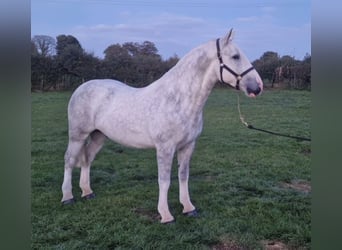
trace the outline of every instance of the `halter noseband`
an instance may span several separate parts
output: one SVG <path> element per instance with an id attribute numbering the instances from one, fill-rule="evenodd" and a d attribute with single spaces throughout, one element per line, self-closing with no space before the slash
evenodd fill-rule
<path id="1" fill-rule="evenodd" d="M 238 74 L 225 64 L 224 65 L 220 50 L 219 39 L 216 40 L 217 54 L 220 64 L 220 74 L 221 82 L 226 84 L 227 84 L 232 87 L 231 85 L 225 82 L 224 82 L 222 72 L 223 74 L 223 69 L 225 69 L 235 76 L 235 77 L 237 81 L 235 87 L 235 89 L 239 90 L 240 89 L 239 85 L 241 78 L 250 72 L 250 71 L 254 70 L 254 67 L 252 66 L 240 74 Z"/>

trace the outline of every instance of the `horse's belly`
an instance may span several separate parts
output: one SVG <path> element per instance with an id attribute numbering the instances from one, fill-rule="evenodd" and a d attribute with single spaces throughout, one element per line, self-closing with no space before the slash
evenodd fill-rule
<path id="1" fill-rule="evenodd" d="M 100 126 L 98 129 L 104 133 L 109 139 L 125 146 L 136 148 L 153 148 L 154 144 L 146 132 L 137 130 L 127 127 L 114 126 L 110 129 L 106 128 Z"/>
<path id="2" fill-rule="evenodd" d="M 128 147 L 139 148 L 153 148 L 154 146 L 154 144 L 145 138 L 143 137 L 129 135 L 123 136 L 119 135 L 121 136 L 113 135 L 115 136 L 108 136 L 109 139 L 120 144 Z"/>

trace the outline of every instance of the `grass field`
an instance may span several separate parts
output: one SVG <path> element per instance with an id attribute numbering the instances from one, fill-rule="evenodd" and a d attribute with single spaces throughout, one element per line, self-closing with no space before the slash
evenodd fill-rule
<path id="1" fill-rule="evenodd" d="M 198 141 L 192 160 L 189 185 L 192 199 L 200 214 L 199 218 L 189 218 L 181 216 L 182 208 L 178 201 L 177 165 L 175 160 L 172 175 L 172 183 L 169 193 L 169 207 L 176 219 L 176 224 L 162 225 L 158 222 L 157 203 L 158 196 L 157 169 L 154 150 L 140 150 L 127 148 L 108 141 L 93 163 L 91 175 L 92 187 L 97 196 L 94 200 L 84 201 L 80 200 L 79 177 L 79 169 L 74 170 L 73 187 L 75 197 L 78 201 L 72 206 L 60 206 L 61 186 L 63 179 L 63 158 L 67 143 L 67 102 L 72 93 L 32 93 L 32 249 L 234 249 L 281 249 L 310 249 L 311 235 L 311 194 L 310 143 L 265 134 L 247 129 L 239 121 L 236 102 L 237 98 L 233 90 L 222 89 L 214 89 L 208 100 L 204 113 L 204 130 Z M 247 121 L 257 127 L 295 135 L 310 137 L 311 103 L 311 93 L 306 91 L 292 91 L 266 91 L 258 99 L 250 99 L 241 95 L 241 109 Z"/>

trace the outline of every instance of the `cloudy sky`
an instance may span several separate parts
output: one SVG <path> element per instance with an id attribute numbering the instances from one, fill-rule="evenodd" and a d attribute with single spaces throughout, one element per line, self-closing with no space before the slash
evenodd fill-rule
<path id="1" fill-rule="evenodd" d="M 265 51 L 276 51 L 280 56 L 290 55 L 302 60 L 306 53 L 311 54 L 311 1 L 307 0 L 194 0 L 166 0 L 162 1 L 152 0 L 31 0 L 31 36 L 38 35 L 47 35 L 55 37 L 62 34 L 75 36 L 87 52 L 91 52 L 102 58 L 103 52 L 109 45 L 117 43 L 151 41 L 155 44 L 163 58 L 167 58 L 176 54 L 181 57 L 190 50 L 200 44 L 224 35 L 232 27 L 235 31 L 235 42 L 245 53 L 250 60 L 258 59 Z"/>

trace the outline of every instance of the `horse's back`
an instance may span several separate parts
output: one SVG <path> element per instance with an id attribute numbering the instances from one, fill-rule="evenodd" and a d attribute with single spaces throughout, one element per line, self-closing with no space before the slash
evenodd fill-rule
<path id="1" fill-rule="evenodd" d="M 84 96 L 96 96 L 98 95 L 110 93 L 115 93 L 112 91 L 131 91 L 135 88 L 133 88 L 121 82 L 116 80 L 106 79 L 94 79 L 96 80 L 91 80 L 86 82 L 82 84 L 74 91 L 73 96 L 83 95 Z"/>
<path id="2" fill-rule="evenodd" d="M 135 91 L 133 90 L 135 89 L 119 81 L 108 79 L 99 79 L 95 80 L 91 80 L 84 83 L 77 88 L 72 95 L 69 102 L 69 108 L 73 108 L 75 104 L 88 106 L 90 103 L 93 107 L 98 102 L 102 102 L 103 100 L 107 100 L 115 96 L 116 94 Z"/>
<path id="3" fill-rule="evenodd" d="M 68 108 L 68 113 L 69 127 L 77 126 L 78 127 L 83 126 L 85 130 L 89 126 L 89 130 L 93 129 L 96 115 L 98 113 L 105 107 L 110 106 L 113 99 L 118 95 L 122 95 L 123 93 L 130 92 L 134 91 L 134 89 L 125 84 L 115 80 L 105 79 L 101 79 L 97 80 L 91 80 L 84 83 L 77 88 L 72 95 L 69 101 Z"/>

